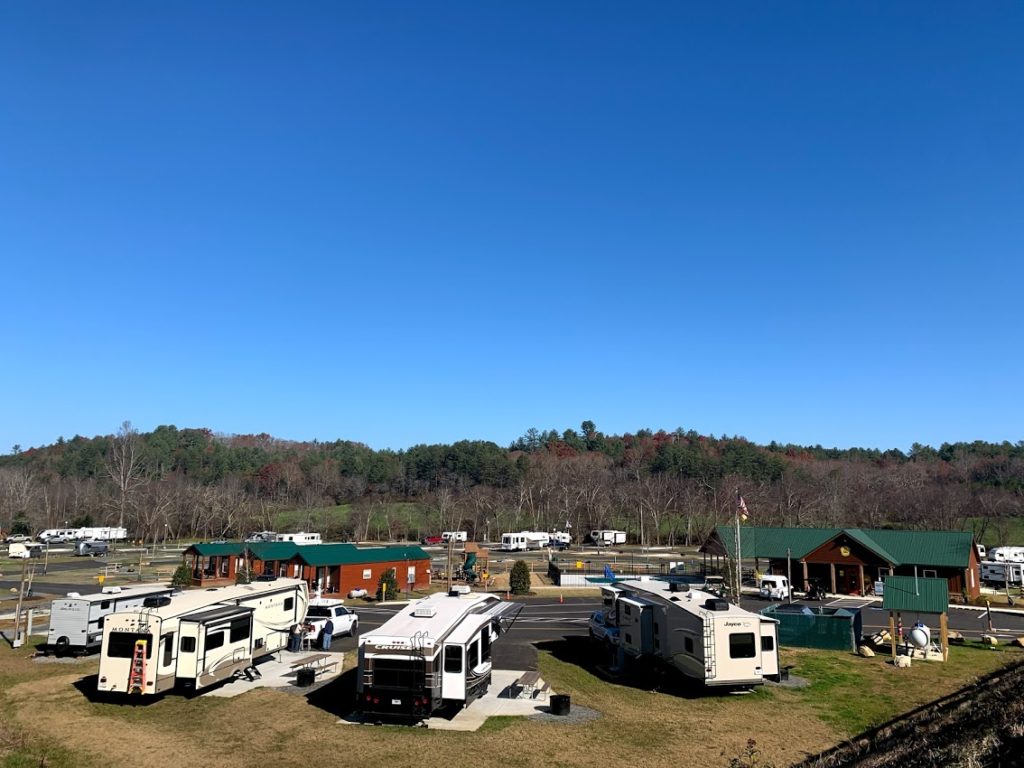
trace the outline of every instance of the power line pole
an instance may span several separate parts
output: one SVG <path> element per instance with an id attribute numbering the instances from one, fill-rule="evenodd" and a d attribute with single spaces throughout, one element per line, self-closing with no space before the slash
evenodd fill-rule
<path id="1" fill-rule="evenodd" d="M 17 648 L 23 644 L 24 640 L 21 636 L 21 614 L 25 590 L 28 561 L 26 556 L 22 561 L 22 570 L 18 601 L 16 611 L 16 615 L 15 632 L 12 647 Z"/>

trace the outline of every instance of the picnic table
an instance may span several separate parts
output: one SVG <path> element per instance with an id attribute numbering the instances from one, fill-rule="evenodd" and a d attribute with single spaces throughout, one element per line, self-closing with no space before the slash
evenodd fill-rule
<path id="1" fill-rule="evenodd" d="M 541 677 L 538 671 L 528 671 L 523 674 L 515 681 L 514 685 L 520 689 L 517 698 L 522 698 L 541 697 L 546 695 L 550 687 Z"/>
<path id="2" fill-rule="evenodd" d="M 337 669 L 338 660 L 334 655 L 327 653 L 320 653 L 311 655 L 298 660 L 290 665 L 292 670 L 296 671 L 300 669 L 312 669 L 316 674 L 320 674 L 333 667 Z"/>

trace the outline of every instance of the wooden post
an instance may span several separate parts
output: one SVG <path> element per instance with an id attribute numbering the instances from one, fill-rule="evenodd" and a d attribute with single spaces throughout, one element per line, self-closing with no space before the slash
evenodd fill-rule
<path id="1" fill-rule="evenodd" d="M 831 594 L 837 594 L 836 573 L 835 563 L 830 563 L 831 590 Z"/>
<path id="2" fill-rule="evenodd" d="M 897 647 L 895 623 L 893 612 L 891 609 L 889 612 L 889 628 L 891 644 L 891 654 L 894 661 L 897 654 Z"/>
<path id="3" fill-rule="evenodd" d="M 865 575 L 864 568 L 863 564 L 859 564 L 858 568 L 859 574 L 859 585 L 860 593 L 863 597 L 867 592 L 865 588 Z"/>
<path id="4" fill-rule="evenodd" d="M 802 575 L 803 579 L 804 591 L 808 591 L 810 587 L 809 581 L 809 577 L 808 564 L 806 560 L 801 560 L 802 570 Z"/>
<path id="5" fill-rule="evenodd" d="M 948 660 L 949 647 L 948 636 L 948 629 L 947 612 L 940 613 L 940 643 L 944 661 Z"/>

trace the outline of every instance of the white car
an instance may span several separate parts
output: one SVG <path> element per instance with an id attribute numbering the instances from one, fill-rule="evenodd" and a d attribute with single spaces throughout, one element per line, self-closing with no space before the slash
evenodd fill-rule
<path id="1" fill-rule="evenodd" d="M 9 544 L 14 543 L 25 543 L 30 541 L 30 537 L 20 534 L 14 534 L 6 537 L 5 542 Z"/>
<path id="2" fill-rule="evenodd" d="M 344 606 L 342 600 L 326 598 L 311 599 L 306 615 L 305 624 L 313 629 L 306 632 L 311 636 L 318 637 L 329 618 L 333 624 L 332 638 L 341 635 L 354 635 L 358 627 L 358 615 Z"/>

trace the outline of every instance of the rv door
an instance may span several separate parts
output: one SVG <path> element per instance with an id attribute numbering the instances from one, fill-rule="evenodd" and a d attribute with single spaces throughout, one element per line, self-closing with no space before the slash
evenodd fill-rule
<path id="1" fill-rule="evenodd" d="M 466 699 L 466 681 L 465 656 L 463 645 L 458 644 L 447 644 L 443 645 L 442 660 L 442 699 L 461 701 Z"/>
<path id="2" fill-rule="evenodd" d="M 762 674 L 767 677 L 777 677 L 779 673 L 778 646 L 777 637 L 777 623 L 773 621 L 763 621 L 760 628 L 761 658 L 761 664 Z"/>

